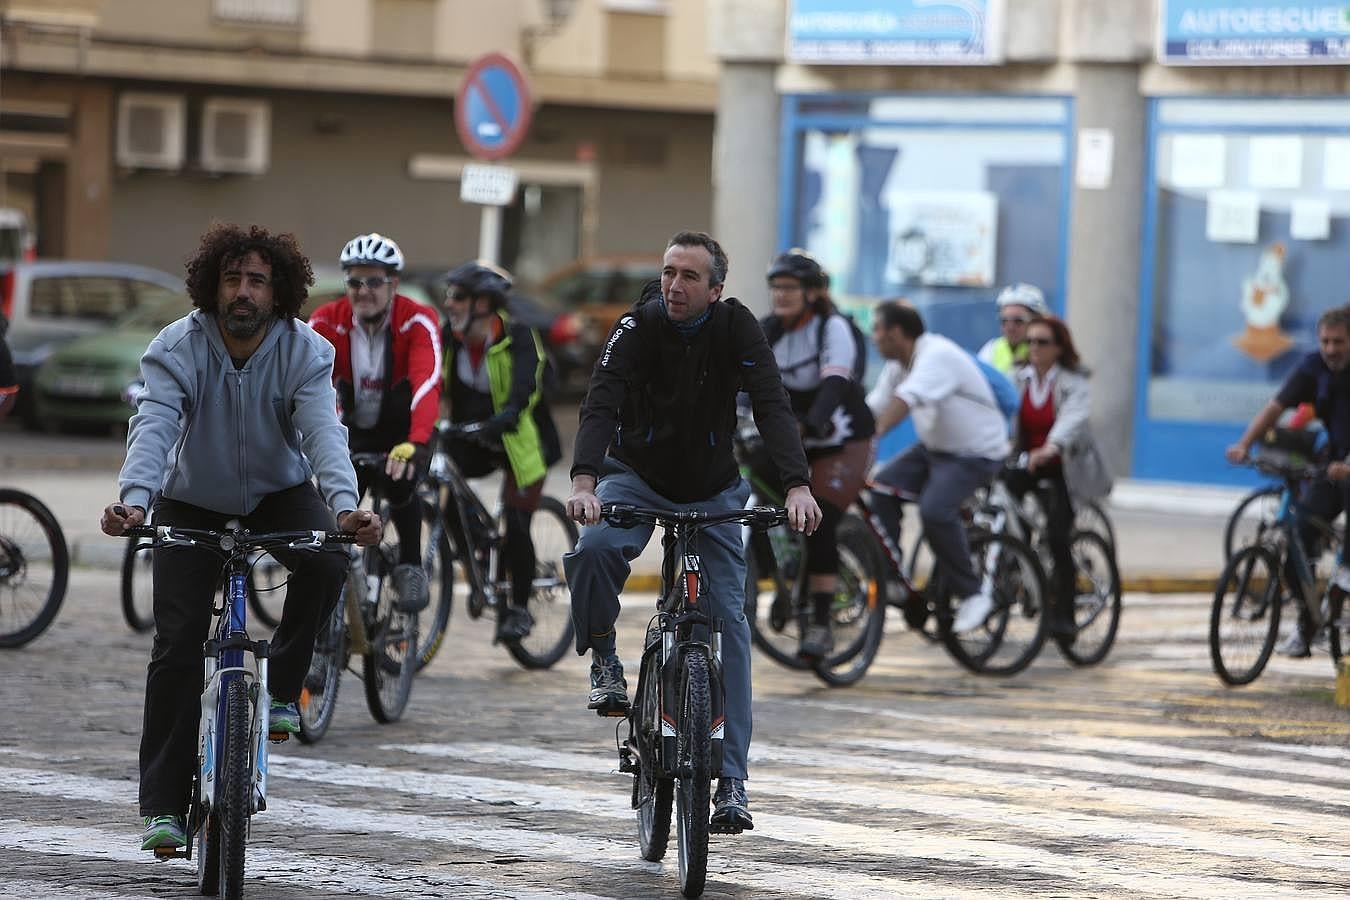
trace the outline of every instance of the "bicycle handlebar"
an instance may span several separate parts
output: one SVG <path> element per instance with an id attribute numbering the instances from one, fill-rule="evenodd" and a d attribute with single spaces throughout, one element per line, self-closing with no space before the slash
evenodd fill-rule
<path id="1" fill-rule="evenodd" d="M 338 545 L 355 544 L 358 538 L 352 532 L 292 531 L 253 534 L 245 530 L 214 530 L 187 528 L 168 525 L 138 525 L 126 529 L 122 536 L 130 538 L 146 537 L 152 538 L 154 547 L 189 546 L 215 549 L 228 553 L 275 549 L 319 550 Z"/>
<path id="2" fill-rule="evenodd" d="M 1295 464 L 1287 462 L 1282 462 L 1258 455 L 1245 459 L 1240 465 L 1289 481 L 1300 481 L 1325 478 L 1329 466 L 1303 463 Z"/>
<path id="3" fill-rule="evenodd" d="M 715 525 L 736 522 L 747 525 L 758 530 L 764 530 L 785 523 L 787 519 L 787 509 L 780 507 L 759 506 L 719 513 L 710 513 L 693 510 L 686 510 L 674 512 L 668 510 L 639 507 L 633 505 L 608 503 L 601 506 L 601 517 L 614 527 L 629 528 L 647 524 L 668 527 L 683 525 L 695 525 L 699 530 Z"/>

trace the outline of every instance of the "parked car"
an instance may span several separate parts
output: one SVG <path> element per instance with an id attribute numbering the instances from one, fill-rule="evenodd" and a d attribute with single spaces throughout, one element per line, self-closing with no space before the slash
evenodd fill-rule
<path id="1" fill-rule="evenodd" d="M 33 386 L 36 373 L 45 360 L 62 345 L 79 337 L 103 332 L 129 312 L 143 305 L 151 305 L 169 297 L 182 298 L 184 290 L 183 279 L 148 267 L 130 264 L 86 261 L 44 260 L 0 265 L 0 312 L 10 321 L 6 338 L 13 356 L 20 389 L 17 411 L 25 426 L 32 428 L 39 424 Z"/>
<path id="2" fill-rule="evenodd" d="M 580 376 L 582 389 L 616 321 L 637 299 L 645 282 L 660 276 L 662 264 L 660 257 L 632 256 L 584 258 L 555 271 L 541 281 L 538 293 L 546 302 L 574 314 L 579 322 L 574 342 L 574 375 Z"/>

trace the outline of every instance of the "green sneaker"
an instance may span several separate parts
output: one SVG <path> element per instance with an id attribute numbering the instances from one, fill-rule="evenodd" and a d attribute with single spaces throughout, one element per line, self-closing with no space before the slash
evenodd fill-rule
<path id="1" fill-rule="evenodd" d="M 161 816 L 145 817 L 143 821 L 144 826 L 141 850 L 151 850 L 162 847 L 179 848 L 188 844 L 182 818 L 175 815 L 159 815 Z"/>
<path id="2" fill-rule="evenodd" d="M 300 716 L 297 703 L 272 699 L 269 710 L 268 729 L 270 733 L 278 733 L 297 734 L 300 729 Z"/>

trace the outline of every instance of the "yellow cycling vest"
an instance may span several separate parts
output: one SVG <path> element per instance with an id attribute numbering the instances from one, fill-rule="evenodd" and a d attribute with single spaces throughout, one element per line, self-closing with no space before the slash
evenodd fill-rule
<path id="1" fill-rule="evenodd" d="M 1015 352 L 1006 338 L 1001 336 L 993 343 L 991 365 L 1011 379 L 1016 368 L 1021 365 L 1026 363 L 1028 356 L 1028 348 L 1025 343 Z"/>
<path id="2" fill-rule="evenodd" d="M 545 477 L 547 467 L 542 450 L 539 432 L 533 414 L 542 394 L 543 375 L 545 360 L 541 339 L 535 329 L 529 329 L 536 353 L 535 386 L 524 409 L 520 413 L 515 430 L 502 433 L 502 443 L 512 469 L 516 485 L 524 489 Z M 490 394 L 494 411 L 499 413 L 509 400 L 513 379 L 513 357 L 508 314 L 504 310 L 496 312 L 503 324 L 503 339 L 490 345 L 486 353 Z M 444 364 L 445 391 L 449 397 L 450 381 L 454 372 L 454 349 L 447 348 Z"/>

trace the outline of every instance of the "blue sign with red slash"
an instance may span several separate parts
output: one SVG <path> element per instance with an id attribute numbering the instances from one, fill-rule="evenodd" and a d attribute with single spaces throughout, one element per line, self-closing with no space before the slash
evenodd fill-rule
<path id="1" fill-rule="evenodd" d="M 465 75 L 456 96 L 455 120 L 458 133 L 467 150 L 477 158 L 487 160 L 500 159 L 513 153 L 524 140 L 532 115 L 530 91 L 524 73 L 512 60 L 500 53 L 488 53 L 472 63 Z"/>

